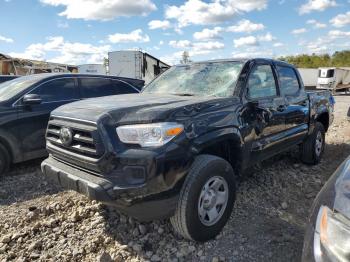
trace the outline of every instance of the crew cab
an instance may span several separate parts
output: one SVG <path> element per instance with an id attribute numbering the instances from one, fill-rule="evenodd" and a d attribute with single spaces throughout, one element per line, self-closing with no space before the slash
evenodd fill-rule
<path id="1" fill-rule="evenodd" d="M 34 75 L 24 76 L 0 84 L 0 176 L 8 170 L 10 164 L 47 156 L 45 137 L 46 129 L 49 119 L 51 111 L 62 105 L 72 102 L 87 98 L 130 93 L 138 93 L 143 86 L 144 81 L 134 79 L 82 74 L 38 74 Z"/>
<path id="2" fill-rule="evenodd" d="M 145 87 L 140 94 L 113 96 L 76 102 L 56 109 L 51 115 L 46 136 L 49 157 L 41 165 L 44 174 L 67 189 L 75 190 L 93 199 L 115 207 L 121 212 L 143 221 L 164 218 L 169 218 L 176 232 L 190 240 L 205 241 L 216 236 L 226 223 L 234 206 L 237 176 L 241 176 L 248 167 L 297 145 L 300 146 L 301 160 L 308 164 L 317 164 L 322 157 L 325 143 L 325 134 L 333 120 L 333 98 L 328 91 L 306 93 L 298 72 L 293 66 L 283 62 L 266 59 L 247 59 L 243 60 L 223 60 L 199 62 L 175 66 L 168 70 Z"/>

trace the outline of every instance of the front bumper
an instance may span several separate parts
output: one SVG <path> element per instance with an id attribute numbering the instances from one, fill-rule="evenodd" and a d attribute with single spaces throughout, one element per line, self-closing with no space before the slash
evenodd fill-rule
<path id="1" fill-rule="evenodd" d="M 41 165 L 42 172 L 52 181 L 60 185 L 65 189 L 75 191 L 88 197 L 89 199 L 98 201 L 108 205 L 114 206 L 120 211 L 141 221 L 147 221 L 169 217 L 174 213 L 178 197 L 179 187 L 175 187 L 160 193 L 152 195 L 147 195 L 147 184 L 125 187 L 120 187 L 107 178 L 100 177 L 64 163 L 51 156 L 43 161 Z"/>

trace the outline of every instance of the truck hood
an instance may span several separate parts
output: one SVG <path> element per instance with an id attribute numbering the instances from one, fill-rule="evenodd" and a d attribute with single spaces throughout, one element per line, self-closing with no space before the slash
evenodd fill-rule
<path id="1" fill-rule="evenodd" d="M 175 117 L 181 117 L 192 116 L 220 101 L 223 101 L 219 104 L 225 104 L 226 98 L 205 97 L 191 96 L 163 95 L 155 94 L 129 94 L 125 95 L 121 95 L 82 100 L 62 106 L 52 112 L 53 116 L 67 117 L 96 122 L 107 118 L 115 124 L 145 123 L 159 121 L 164 119 L 169 120 Z M 236 99 L 238 98 L 230 98 L 229 100 Z"/>

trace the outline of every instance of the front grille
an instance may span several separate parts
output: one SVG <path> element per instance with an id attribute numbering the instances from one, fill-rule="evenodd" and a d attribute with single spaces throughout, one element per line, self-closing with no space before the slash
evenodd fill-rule
<path id="1" fill-rule="evenodd" d="M 95 158 L 96 159 L 102 156 L 104 149 L 100 141 L 96 126 L 87 125 L 79 123 L 66 121 L 57 119 L 51 119 L 49 122 L 46 134 L 46 140 L 53 145 L 64 150 L 72 152 L 79 155 L 83 155 L 85 157 Z M 66 144 L 62 142 L 60 133 L 62 128 L 68 128 L 72 134 L 70 143 Z"/>

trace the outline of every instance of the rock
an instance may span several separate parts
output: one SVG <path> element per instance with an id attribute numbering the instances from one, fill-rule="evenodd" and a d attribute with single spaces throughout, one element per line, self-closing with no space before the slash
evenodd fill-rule
<path id="1" fill-rule="evenodd" d="M 192 245 L 188 247 L 188 249 L 189 253 L 193 253 L 195 250 L 196 252 L 196 250 L 195 246 L 192 246 Z"/>
<path id="2" fill-rule="evenodd" d="M 30 258 L 35 259 L 36 259 L 40 258 L 40 254 L 36 253 L 31 253 L 30 256 Z"/>
<path id="3" fill-rule="evenodd" d="M 34 211 L 31 211 L 27 213 L 27 221 L 33 221 L 34 220 L 38 217 L 38 213 Z"/>
<path id="4" fill-rule="evenodd" d="M 141 235 L 145 235 L 147 233 L 147 229 L 146 226 L 145 226 L 141 224 L 139 226 L 139 230 L 141 234 Z"/>
<path id="5" fill-rule="evenodd" d="M 160 235 L 164 233 L 164 229 L 161 227 L 159 227 L 157 232 L 159 233 L 157 234 L 161 234 Z"/>
<path id="6" fill-rule="evenodd" d="M 12 238 L 12 236 L 13 235 L 10 234 L 6 235 L 3 237 L 2 236 L 1 243 L 5 243 L 5 244 L 10 242 Z"/>
<path id="7" fill-rule="evenodd" d="M 287 202 L 282 202 L 281 207 L 283 208 L 281 209 L 285 209 L 284 210 L 288 208 L 288 206 Z"/>
<path id="8" fill-rule="evenodd" d="M 135 228 L 132 233 L 133 236 L 135 237 L 139 236 L 139 232 L 138 228 Z"/>
<path id="9" fill-rule="evenodd" d="M 123 215 L 121 215 L 120 218 L 120 223 L 122 224 L 126 224 L 127 222 L 127 218 Z"/>
<path id="10" fill-rule="evenodd" d="M 72 222 L 76 222 L 80 220 L 80 217 L 78 211 L 75 211 L 71 216 L 70 218 Z"/>
<path id="11" fill-rule="evenodd" d="M 153 256 L 152 254 L 151 260 L 152 262 L 156 262 L 161 261 L 161 259 L 158 255 L 154 254 Z"/>
<path id="12" fill-rule="evenodd" d="M 212 262 L 220 262 L 219 258 L 217 257 L 213 257 L 212 260 Z"/>
<path id="13" fill-rule="evenodd" d="M 109 253 L 105 252 L 101 254 L 97 259 L 98 262 L 113 262 L 113 260 Z"/>
<path id="14" fill-rule="evenodd" d="M 142 250 L 142 246 L 138 244 L 134 244 L 132 247 L 132 249 L 136 252 L 141 252 Z"/>
<path id="15" fill-rule="evenodd" d="M 36 241 L 29 245 L 28 250 L 29 251 L 33 251 L 41 248 L 42 247 L 42 243 L 39 239 L 38 241 Z"/>

